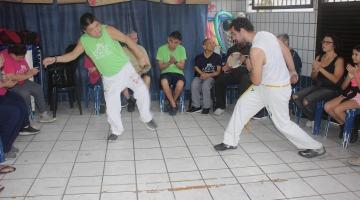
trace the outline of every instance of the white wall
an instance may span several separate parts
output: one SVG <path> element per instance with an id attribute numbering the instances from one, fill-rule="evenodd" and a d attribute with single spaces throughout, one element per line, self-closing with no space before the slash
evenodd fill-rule
<path id="1" fill-rule="evenodd" d="M 283 12 L 273 12 L 269 11 L 253 12 L 248 12 L 247 7 L 247 0 L 211 0 L 216 6 L 216 11 L 221 10 L 225 10 L 233 13 L 242 12 L 246 12 L 250 19 L 253 23 L 255 27 L 255 30 L 259 31 L 263 30 L 271 32 L 277 35 L 283 33 L 288 33 L 290 37 L 290 46 L 296 50 L 299 54 L 303 62 L 302 75 L 310 75 L 311 71 L 311 65 L 313 60 L 315 56 L 316 40 L 317 8 L 312 11 L 300 12 L 289 11 Z M 316 0 L 313 4 L 317 5 Z"/>

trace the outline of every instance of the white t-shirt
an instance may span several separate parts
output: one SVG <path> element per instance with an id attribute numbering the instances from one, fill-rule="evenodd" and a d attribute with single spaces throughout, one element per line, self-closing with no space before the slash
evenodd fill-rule
<path id="1" fill-rule="evenodd" d="M 275 35 L 269 32 L 261 31 L 262 32 L 257 32 L 253 40 L 252 44 L 252 48 L 259 48 L 265 53 L 266 63 L 263 67 L 261 84 L 281 86 L 281 85 L 285 85 L 290 83 L 290 78 L 289 71 L 282 53 L 280 45 Z"/>

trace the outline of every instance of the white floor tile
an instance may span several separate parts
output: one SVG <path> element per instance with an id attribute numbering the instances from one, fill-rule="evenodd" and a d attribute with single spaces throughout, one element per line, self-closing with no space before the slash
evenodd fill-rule
<path id="1" fill-rule="evenodd" d="M 284 197 L 281 192 L 277 189 L 273 183 L 269 182 L 258 182 L 256 183 L 250 183 L 242 184 L 245 190 L 250 197 L 251 199 L 262 200 L 280 199 Z"/>
<path id="2" fill-rule="evenodd" d="M 151 148 L 147 149 L 143 148 L 145 149 L 135 149 L 135 160 L 146 160 L 159 159 L 163 159 L 163 156 L 160 148 Z"/>
<path id="3" fill-rule="evenodd" d="M 197 165 L 200 170 L 221 169 L 227 168 L 227 167 L 225 163 L 220 156 L 213 156 L 211 157 L 196 157 L 194 158 Z"/>
<path id="4" fill-rule="evenodd" d="M 31 186 L 34 181 L 34 179 L 18 179 L 14 180 L 11 180 L 1 181 L 1 185 L 5 187 L 5 188 L 0 194 L 1 199 L 5 197 L 12 198 L 18 197 L 22 197 L 26 196 L 26 195 L 29 190 Z"/>
<path id="5" fill-rule="evenodd" d="M 57 163 L 55 164 L 45 164 L 42 168 L 38 177 L 41 178 L 60 178 L 64 177 L 65 178 L 70 176 L 74 163 Z"/>
<path id="6" fill-rule="evenodd" d="M 28 194 L 30 196 L 52 195 L 60 195 L 64 193 L 66 185 L 68 178 L 45 178 L 41 179 L 36 179 L 30 190 Z"/>
<path id="7" fill-rule="evenodd" d="M 87 162 L 85 163 L 75 163 L 71 176 L 98 176 L 103 175 L 104 163 L 105 162 Z"/>
<path id="8" fill-rule="evenodd" d="M 329 176 L 320 176 L 316 177 L 312 177 L 304 178 L 305 181 L 320 194 L 330 194 L 334 193 L 347 192 L 348 190 L 346 188 L 333 178 Z"/>
<path id="9" fill-rule="evenodd" d="M 165 165 L 164 160 L 142 160 L 140 161 L 136 161 L 136 173 L 139 174 L 160 173 L 166 173 L 166 169 Z"/>
<path id="10" fill-rule="evenodd" d="M 166 159 L 165 161 L 169 172 L 175 172 L 192 171 L 197 170 L 197 168 L 193 159 L 191 158 L 182 158 L 178 159 Z"/>
<path id="11" fill-rule="evenodd" d="M 275 182 L 275 184 L 280 190 L 287 198 L 293 198 L 297 197 L 310 196 L 317 195 L 317 193 L 306 183 L 303 180 L 299 179 L 293 179 L 291 180 L 287 180 L 283 181 Z"/>

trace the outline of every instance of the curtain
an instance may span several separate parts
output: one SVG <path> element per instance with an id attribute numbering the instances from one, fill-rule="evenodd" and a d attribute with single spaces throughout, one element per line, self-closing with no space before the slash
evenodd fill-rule
<path id="1" fill-rule="evenodd" d="M 188 90 L 194 73 L 193 69 L 195 56 L 203 51 L 202 46 L 202 42 L 205 36 L 205 32 L 207 19 L 207 5 L 172 5 L 147 1 L 132 1 L 121 3 L 96 7 L 90 7 L 87 3 L 79 4 L 20 4 L 16 3 L 0 2 L 0 28 L 8 28 L 16 31 L 27 30 L 37 32 L 40 36 L 41 46 L 43 57 L 62 54 L 67 46 L 72 43 L 76 43 L 81 35 L 79 20 L 81 15 L 86 12 L 90 12 L 94 14 L 101 23 L 111 25 L 125 33 L 134 30 L 138 33 L 139 39 L 139 43 L 146 48 L 150 57 L 152 68 L 151 72 L 152 78 L 152 90 L 153 98 L 158 95 L 159 85 L 159 79 L 160 71 L 155 59 L 157 48 L 166 43 L 168 34 L 173 31 L 177 30 L 181 32 L 183 36 L 183 45 L 185 48 L 188 56 L 185 69 L 186 87 Z M 83 87 L 82 91 L 85 91 L 87 76 L 86 72 L 83 68 L 80 73 L 83 78 Z"/>

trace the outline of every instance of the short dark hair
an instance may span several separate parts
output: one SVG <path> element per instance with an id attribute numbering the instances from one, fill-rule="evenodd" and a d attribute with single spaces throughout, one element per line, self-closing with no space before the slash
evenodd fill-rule
<path id="1" fill-rule="evenodd" d="M 209 39 L 210 41 L 210 38 L 205 38 L 202 43 L 204 46 L 205 44 Z"/>
<path id="2" fill-rule="evenodd" d="M 86 12 L 88 13 L 84 13 L 80 18 L 80 22 L 81 30 L 85 30 L 87 26 L 93 23 L 96 19 L 94 15 L 90 13 Z"/>
<path id="3" fill-rule="evenodd" d="M 17 56 L 25 56 L 27 51 L 26 48 L 26 46 L 22 44 L 13 44 L 15 45 L 10 45 L 8 48 L 8 53 L 11 53 L 16 55 Z"/>
<path id="4" fill-rule="evenodd" d="M 170 33 L 168 37 L 171 37 L 179 40 L 182 41 L 182 36 L 180 32 L 178 31 L 172 31 L 174 32 Z"/>
<path id="5" fill-rule="evenodd" d="M 285 33 L 281 34 L 280 34 L 276 37 L 280 38 L 280 37 L 285 39 L 285 40 L 289 42 L 289 35 Z"/>
<path id="6" fill-rule="evenodd" d="M 245 29 L 247 31 L 254 31 L 254 27 L 250 20 L 244 17 L 239 17 L 234 19 L 233 19 L 229 27 L 230 28 L 235 27 L 233 28 L 237 31 L 240 31 L 241 28 Z"/>

